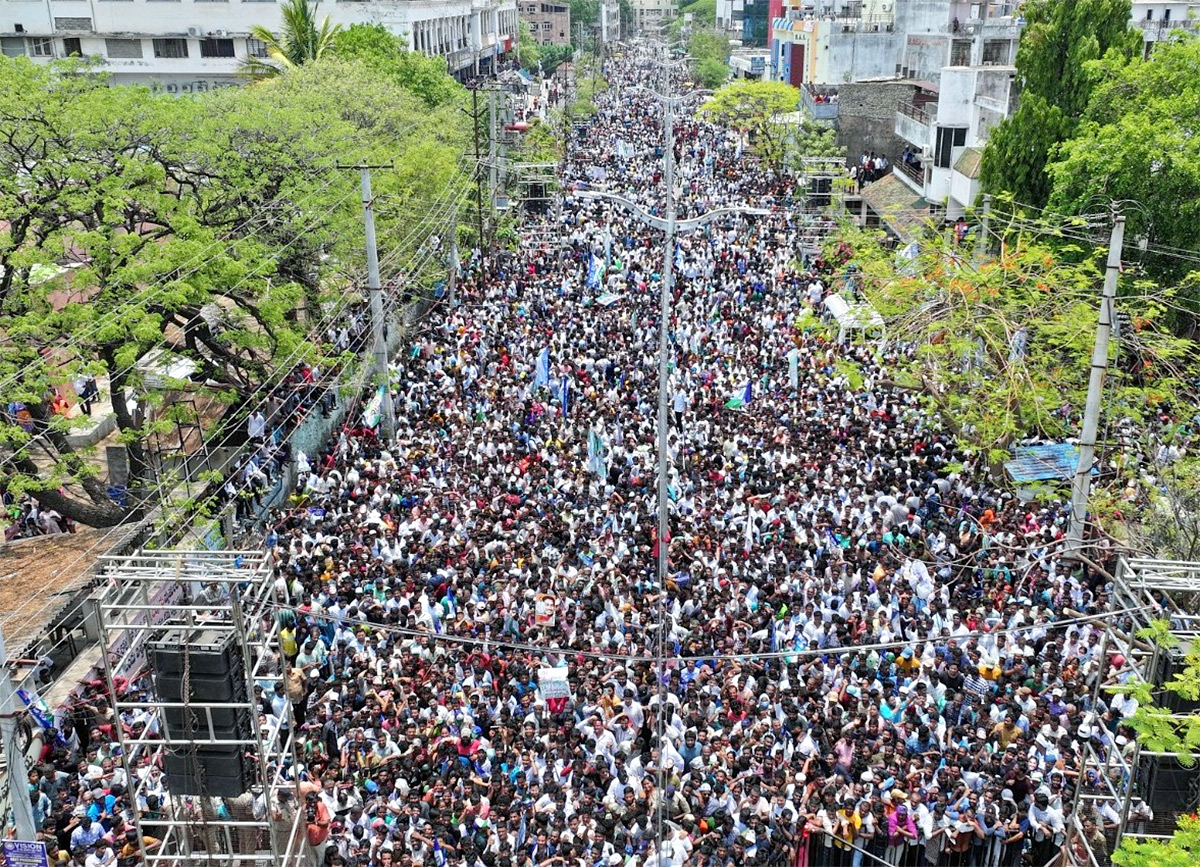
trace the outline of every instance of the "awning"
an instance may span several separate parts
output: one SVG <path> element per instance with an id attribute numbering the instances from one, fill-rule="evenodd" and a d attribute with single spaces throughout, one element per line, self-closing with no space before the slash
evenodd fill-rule
<path id="1" fill-rule="evenodd" d="M 968 178 L 975 179 L 979 177 L 982 155 L 982 150 L 974 147 L 966 147 L 952 166 L 954 171 Z"/>
<path id="2" fill-rule="evenodd" d="M 868 304 L 859 302 L 852 304 L 840 295 L 834 294 L 824 299 L 825 306 L 839 326 L 839 342 L 844 341 L 851 330 L 860 330 L 864 331 L 876 328 L 883 329 L 885 322 L 875 309 Z"/>

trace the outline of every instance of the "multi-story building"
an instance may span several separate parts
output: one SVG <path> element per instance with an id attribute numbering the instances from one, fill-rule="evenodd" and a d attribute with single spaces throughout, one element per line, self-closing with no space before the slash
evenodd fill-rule
<path id="1" fill-rule="evenodd" d="M 1135 27 L 1142 31 L 1144 43 L 1144 53 L 1148 56 L 1154 45 L 1176 30 L 1182 30 L 1193 34 L 1200 30 L 1200 2 L 1157 2 L 1142 0 L 1135 0 L 1132 4 L 1132 20 Z"/>
<path id="2" fill-rule="evenodd" d="M 556 0 L 521 0 L 518 7 L 521 21 L 528 25 L 531 36 L 541 45 L 568 45 L 572 43 L 570 8 L 567 3 Z"/>
<path id="3" fill-rule="evenodd" d="M 277 0 L 17 0 L 6 0 L 0 4 L 0 48 L 6 56 L 24 55 L 43 60 L 76 55 L 99 58 L 116 83 L 155 84 L 170 92 L 194 92 L 243 83 L 238 70 L 248 57 L 266 57 L 266 46 L 249 35 L 255 24 L 275 30 L 281 24 Z M 356 2 L 319 2 L 316 17 L 347 26 L 358 23 L 378 24 L 401 36 L 409 49 L 445 58 L 450 72 L 463 77 L 492 70 L 496 57 L 514 49 L 517 32 L 516 0 L 360 0 Z"/>
<path id="4" fill-rule="evenodd" d="M 618 0 L 601 0 L 599 11 L 599 37 L 602 43 L 618 42 L 622 37 L 621 30 L 620 7 Z"/>
<path id="5" fill-rule="evenodd" d="M 983 147 L 992 128 L 1012 113 L 1016 101 L 1015 67 L 1008 65 L 947 66 L 942 70 L 939 84 L 921 83 L 910 98 L 898 103 L 895 118 L 895 131 L 898 138 L 907 143 L 909 156 L 890 154 L 894 180 L 904 184 L 930 205 L 943 209 L 946 219 L 956 219 L 973 206 L 980 192 L 979 173 Z"/>
<path id="6" fill-rule="evenodd" d="M 772 23 L 772 57 L 775 78 L 795 84 L 834 85 L 857 80 L 893 76 L 927 80 L 936 83 L 943 67 L 980 64 L 1001 65 L 1012 63 L 1021 26 L 1012 2 L 990 2 L 959 0 L 784 0 L 785 15 Z"/>
<path id="7" fill-rule="evenodd" d="M 644 34 L 656 34 L 669 22 L 676 16 L 678 10 L 674 0 L 631 0 L 634 27 L 637 32 Z"/>

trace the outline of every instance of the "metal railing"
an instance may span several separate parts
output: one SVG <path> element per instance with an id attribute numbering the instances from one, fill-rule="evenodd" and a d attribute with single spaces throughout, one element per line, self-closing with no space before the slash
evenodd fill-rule
<path id="1" fill-rule="evenodd" d="M 931 116 L 922 108 L 910 102 L 902 101 L 897 104 L 897 112 L 918 122 L 924 125 L 930 125 L 932 121 Z"/>
<path id="2" fill-rule="evenodd" d="M 805 109 L 814 120 L 836 120 L 839 115 L 839 102 L 818 102 L 816 98 L 819 95 L 824 96 L 837 94 L 818 94 L 810 87 L 802 88 L 802 99 Z"/>
<path id="3" fill-rule="evenodd" d="M 923 189 L 925 181 L 923 167 L 910 164 L 902 161 L 899 161 L 893 164 L 893 170 L 907 177 Z"/>

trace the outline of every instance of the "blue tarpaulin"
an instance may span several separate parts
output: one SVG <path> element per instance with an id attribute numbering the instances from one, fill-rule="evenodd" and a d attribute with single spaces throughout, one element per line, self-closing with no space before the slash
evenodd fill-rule
<path id="1" fill-rule="evenodd" d="M 1045 480 L 1066 480 L 1073 477 L 1077 468 L 1079 450 L 1077 445 L 1065 443 L 1035 446 L 1019 447 L 1014 450 L 1016 456 L 1011 460 L 1005 462 L 1005 468 L 1015 482 L 1022 483 Z"/>

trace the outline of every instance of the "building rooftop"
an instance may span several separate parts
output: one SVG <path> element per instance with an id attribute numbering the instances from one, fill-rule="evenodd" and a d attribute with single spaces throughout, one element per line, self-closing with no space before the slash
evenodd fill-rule
<path id="1" fill-rule="evenodd" d="M 27 657 L 34 646 L 90 588 L 95 577 L 94 568 L 101 556 L 121 547 L 137 534 L 139 527 L 135 524 L 115 529 L 85 529 L 76 533 L 37 537 L 11 542 L 0 546 L 0 609 L 7 653 L 10 659 Z"/>
<path id="2" fill-rule="evenodd" d="M 929 204 L 892 173 L 878 180 L 865 186 L 862 191 L 862 196 L 866 203 L 895 234 L 905 237 L 915 234 L 921 225 L 930 218 Z"/>

